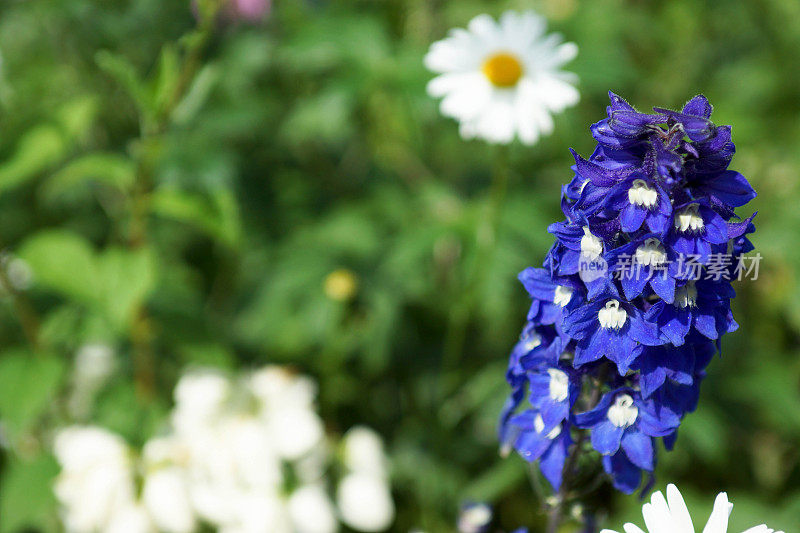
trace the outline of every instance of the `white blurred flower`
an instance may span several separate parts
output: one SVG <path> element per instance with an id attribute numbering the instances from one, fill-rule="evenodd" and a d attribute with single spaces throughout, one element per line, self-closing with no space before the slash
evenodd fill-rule
<path id="1" fill-rule="evenodd" d="M 660 490 L 653 493 L 650 503 L 645 503 L 642 509 L 643 518 L 649 533 L 694 533 L 695 529 L 686 505 L 678 489 L 674 484 L 667 485 L 667 495 L 666 499 Z M 726 492 L 722 492 L 717 495 L 712 512 L 702 533 L 727 533 L 729 516 L 733 508 L 733 504 L 729 502 Z M 763 524 L 746 530 L 742 533 L 774 533 L 774 530 Z M 642 529 L 631 523 L 625 523 L 624 528 L 625 533 L 646 533 Z M 605 528 L 601 533 L 618 533 Z"/>
<path id="2" fill-rule="evenodd" d="M 387 476 L 387 471 L 384 447 L 382 438 L 373 429 L 363 426 L 356 426 L 347 431 L 343 438 L 343 460 L 346 467 L 352 471 L 382 477 Z"/>
<path id="3" fill-rule="evenodd" d="M 459 120 L 461 136 L 467 139 L 478 137 L 492 143 L 508 144 L 517 136 L 524 144 L 533 145 L 543 135 L 551 133 L 554 127 L 551 114 L 560 112 L 578 102 L 580 93 L 572 86 L 577 76 L 559 69 L 577 55 L 578 49 L 574 43 L 563 43 L 559 34 L 545 34 L 546 22 L 543 17 L 529 11 L 523 13 L 505 12 L 498 22 L 485 14 L 473 18 L 466 29 L 453 29 L 448 37 L 432 45 L 424 61 L 429 70 L 441 74 L 428 84 L 427 91 L 433 97 L 443 97 L 440 107 L 442 114 Z"/>
<path id="4" fill-rule="evenodd" d="M 165 533 L 189 533 L 195 529 L 196 525 L 195 515 L 192 508 L 184 473 L 179 467 L 169 467 L 156 470 L 146 475 L 142 492 L 142 500 L 153 522 L 159 530 Z"/>
<path id="5" fill-rule="evenodd" d="M 112 374 L 116 365 L 114 348 L 102 343 L 92 343 L 84 345 L 77 350 L 75 357 L 72 378 L 72 388 L 68 403 L 69 412 L 75 419 L 83 419 L 89 415 L 94 397 Z"/>
<path id="6" fill-rule="evenodd" d="M 22 291 L 27 290 L 31 286 L 33 279 L 33 274 L 32 270 L 26 261 L 14 256 L 8 252 L 2 252 L 0 255 L 0 268 L 4 269 L 8 281 L 14 291 Z M 0 292 L 6 292 L 9 288 L 0 283 Z M 1 70 L 3 65 L 0 65 Z"/>
<path id="7" fill-rule="evenodd" d="M 230 523 L 221 525 L 220 532 L 239 533 L 293 533 L 286 503 L 278 497 L 268 493 L 250 492 L 241 495 L 233 502 L 235 511 L 235 519 Z"/>
<path id="8" fill-rule="evenodd" d="M 59 432 L 53 447 L 62 469 L 54 489 L 63 509 L 63 522 L 68 533 L 192 533 L 204 526 L 223 533 L 335 533 L 338 529 L 338 513 L 351 526 L 362 531 L 384 531 L 394 519 L 394 507 L 386 478 L 387 473 L 381 438 L 366 427 L 355 427 L 349 432 L 343 448 L 349 473 L 338 488 L 339 513 L 325 490 L 331 457 L 330 446 L 314 404 L 316 393 L 314 382 L 278 367 L 268 367 L 242 377 L 230 377 L 212 370 L 194 370 L 181 377 L 174 390 L 175 404 L 166 433 L 147 440 L 139 457 L 134 456 L 120 437 L 100 428 L 75 426 Z M 299 487 L 288 495 L 287 471 Z M 81 357 L 89 362 L 100 355 L 90 351 Z M 141 496 L 134 489 L 141 484 Z"/>
<path id="9" fill-rule="evenodd" d="M 381 478 L 359 473 L 352 473 L 345 476 L 338 485 L 336 501 L 342 520 L 350 527 L 358 531 L 369 532 L 383 531 L 389 527 L 393 521 L 395 512 L 394 505 L 387 482 Z"/>
<path id="10" fill-rule="evenodd" d="M 175 434 L 166 435 L 150 438 L 145 444 L 142 451 L 142 456 L 146 468 L 150 470 L 168 465 L 176 465 L 185 466 L 189 459 L 190 452 L 188 447 L 188 443 Z"/>
<path id="11" fill-rule="evenodd" d="M 313 381 L 306 377 L 296 375 L 281 367 L 270 365 L 254 372 L 249 379 L 249 387 L 253 395 L 260 400 L 262 409 L 269 410 L 277 410 L 289 406 L 296 408 L 311 408 L 316 397 L 316 387 Z"/>
<path id="12" fill-rule="evenodd" d="M 482 533 L 487 529 L 492 520 L 493 516 L 492 508 L 488 505 L 484 503 L 474 503 L 463 506 L 459 515 L 458 524 L 458 529 L 459 533 Z"/>
<path id="13" fill-rule="evenodd" d="M 286 408 L 272 412 L 267 415 L 266 421 L 274 447 L 280 457 L 290 460 L 295 460 L 310 452 L 313 448 L 319 444 L 324 436 L 324 430 L 322 422 L 318 415 L 311 409 L 286 406 Z"/>
<path id="14" fill-rule="evenodd" d="M 319 485 L 307 485 L 296 490 L 292 493 L 288 501 L 288 511 L 296 533 L 334 533 L 338 528 L 334 507 L 324 488 Z"/>
<path id="15" fill-rule="evenodd" d="M 129 454 L 127 446 L 122 438 L 102 428 L 91 426 L 72 426 L 58 432 L 54 444 L 54 453 L 65 472 L 80 472 L 99 464 L 127 467 L 129 463 Z"/>
<path id="16" fill-rule="evenodd" d="M 110 526 L 117 513 L 133 504 L 134 496 L 134 487 L 128 450 L 121 438 L 103 429 L 87 426 L 75 426 L 62 430 L 57 434 L 54 445 L 54 453 L 63 470 L 55 480 L 54 492 L 62 507 L 62 515 L 66 530 L 72 532 L 103 531 Z"/>
<path id="17" fill-rule="evenodd" d="M 95 386 L 102 385 L 105 381 L 113 372 L 116 366 L 115 353 L 114 349 L 110 346 L 102 343 L 90 343 L 80 347 L 75 356 L 74 371 L 74 377 L 75 381 L 83 386 Z"/>
<path id="18" fill-rule="evenodd" d="M 243 416 L 228 420 L 219 428 L 222 447 L 220 451 L 230 463 L 227 467 L 240 485 L 278 492 L 283 481 L 280 459 L 274 450 L 275 444 L 267 428 L 255 418 Z"/>
<path id="19" fill-rule="evenodd" d="M 175 403 L 172 420 L 177 431 L 189 433 L 203 428 L 214 421 L 224 410 L 224 405 L 231 393 L 231 383 L 222 373 L 211 370 L 200 370 L 190 372 L 182 376 L 176 385 L 174 393 Z"/>
<path id="20" fill-rule="evenodd" d="M 300 482 L 309 484 L 320 480 L 325 474 L 331 456 L 328 443 L 324 438 L 320 443 L 293 463 L 294 468 L 294 472 Z"/>
<path id="21" fill-rule="evenodd" d="M 156 529 L 151 522 L 146 510 L 140 505 L 131 504 L 122 508 L 115 513 L 108 525 L 103 531 L 103 533 L 155 533 Z"/>

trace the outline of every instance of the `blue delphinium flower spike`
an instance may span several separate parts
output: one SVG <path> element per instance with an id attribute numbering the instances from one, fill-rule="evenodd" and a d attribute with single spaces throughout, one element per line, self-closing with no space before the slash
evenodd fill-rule
<path id="1" fill-rule="evenodd" d="M 630 494 L 642 485 L 642 472 L 652 484 L 658 438 L 668 450 L 674 446 L 682 419 L 697 407 L 700 385 L 713 355 L 720 350 L 722 336 L 737 329 L 729 304 L 735 296 L 730 280 L 741 279 L 743 256 L 754 248 L 747 236 L 754 231 L 753 216 L 741 220 L 734 212 L 757 195 L 744 176 L 727 168 L 735 152 L 730 126 L 716 126 L 711 119 L 712 107 L 704 96 L 695 96 L 679 111 L 655 108 L 653 113 L 641 113 L 612 92 L 606 117 L 589 128 L 598 145 L 587 159 L 574 152 L 573 178 L 562 189 L 561 207 L 566 219 L 547 228 L 555 240 L 541 268 L 528 268 L 518 276 L 532 300 L 522 336 L 512 351 L 507 378 L 512 390 L 501 417 L 500 438 L 505 450 L 515 449 L 528 461 L 538 461 L 541 471 L 557 491 L 564 480 L 566 458 L 589 443 L 602 457 L 601 465 L 617 489 Z"/>

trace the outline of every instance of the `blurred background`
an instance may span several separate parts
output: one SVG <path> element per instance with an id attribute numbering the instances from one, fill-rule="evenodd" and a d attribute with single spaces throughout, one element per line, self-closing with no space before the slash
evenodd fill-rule
<path id="1" fill-rule="evenodd" d="M 529 264 L 539 266 L 552 240 L 545 227 L 560 218 L 560 185 L 571 178 L 569 146 L 588 156 L 594 145 L 587 126 L 604 117 L 609 88 L 643 110 L 653 106 L 677 108 L 700 91 L 715 105 L 714 122 L 732 125 L 737 152 L 731 167 L 745 174 L 760 196 L 747 207 L 759 211 L 753 243 L 763 256 L 758 281 L 739 282 L 733 308 L 741 329 L 725 339 L 722 358 L 711 363 L 697 412 L 686 418 L 675 452 L 660 455 L 657 488 L 676 482 L 700 522 L 706 519 L 716 492 L 726 490 L 735 505 L 730 529 L 738 531 L 759 523 L 796 532 L 800 523 L 800 134 L 800 3 L 789 0 L 558 0 L 483 2 L 472 0 L 278 0 L 255 21 L 226 15 L 201 32 L 188 0 L 4 0 L 0 6 L 0 235 L 3 292 L 0 307 L 0 532 L 61 530 L 51 486 L 59 468 L 50 451 L 55 428 L 85 422 L 111 429 L 137 448 L 162 427 L 172 405 L 172 390 L 184 368 L 201 365 L 236 371 L 279 363 L 316 380 L 318 412 L 331 435 L 365 423 L 382 435 L 389 459 L 396 516 L 391 531 L 453 531 L 458 508 L 465 501 L 487 501 L 495 507 L 497 530 L 544 524 L 524 460 L 499 457 L 495 421 L 507 393 L 504 370 L 528 308 L 528 298 L 515 275 Z M 555 133 L 532 147 L 511 145 L 509 185 L 494 234 L 480 235 L 487 213 L 496 147 L 459 138 L 455 121 L 442 117 L 424 89 L 431 77 L 421 63 L 429 44 L 483 11 L 496 15 L 507 9 L 536 9 L 581 50 L 567 69 L 578 74 L 581 103 L 556 118 Z M 67 408 L 76 383 L 75 354 L 85 345 L 99 343 L 113 350 L 115 367 L 82 410 Z M 641 501 L 603 488 L 598 500 L 612 527 L 639 516 Z M 475 262 L 483 238 L 492 243 L 488 259 Z"/>

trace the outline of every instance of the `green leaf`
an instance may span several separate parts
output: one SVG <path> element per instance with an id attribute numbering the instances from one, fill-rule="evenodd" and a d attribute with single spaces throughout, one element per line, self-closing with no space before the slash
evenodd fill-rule
<path id="1" fill-rule="evenodd" d="M 124 192 L 131 188 L 135 179 L 135 167 L 132 161 L 127 157 L 119 154 L 98 152 L 79 157 L 50 177 L 44 185 L 43 192 L 46 200 L 51 200 L 89 182 L 104 184 Z"/>
<path id="2" fill-rule="evenodd" d="M 204 232 L 223 243 L 235 247 L 240 239 L 241 233 L 238 205 L 232 192 L 225 189 L 220 189 L 213 192 L 211 198 L 175 189 L 163 188 L 153 193 L 151 206 L 154 213 L 188 224 Z"/>
<path id="3" fill-rule="evenodd" d="M 78 138 L 84 135 L 90 128 L 97 114 L 98 108 L 97 98 L 94 96 L 84 96 L 75 99 L 63 105 L 56 115 L 66 135 L 71 138 Z"/>
<path id="4" fill-rule="evenodd" d="M 195 117 L 204 105 L 212 90 L 220 79 L 221 70 L 215 65 L 211 64 L 203 67 L 195 77 L 186 94 L 179 104 L 177 105 L 172 114 L 172 118 L 175 123 L 179 125 L 185 124 Z"/>
<path id="5" fill-rule="evenodd" d="M 110 321 L 118 330 L 123 331 L 132 323 L 135 313 L 143 304 L 155 285 L 156 279 L 157 262 L 149 249 L 143 248 L 132 251 L 115 247 L 107 250 L 98 260 L 98 275 L 103 288 L 101 293 L 102 305 L 106 315 Z"/>
<path id="6" fill-rule="evenodd" d="M 152 95 L 153 93 L 156 108 L 161 111 L 166 110 L 172 103 L 179 82 L 180 74 L 180 59 L 177 49 L 174 45 L 168 44 L 162 47 L 157 73 L 153 81 Z"/>
<path id="7" fill-rule="evenodd" d="M 26 132 L 20 141 L 12 157 L 0 166 L 0 193 L 21 185 L 35 178 L 42 172 L 54 165 L 64 157 L 67 147 L 61 131 L 53 125 L 40 125 Z"/>
<path id="8" fill-rule="evenodd" d="M 65 365 L 61 358 L 48 354 L 35 354 L 23 349 L 5 351 L 0 357 L 0 415 L 8 428 L 12 442 L 23 432 L 30 428 L 48 408 L 58 391 L 65 371 Z"/>
<path id="9" fill-rule="evenodd" d="M 151 250 L 147 248 L 129 250 L 117 247 L 111 247 L 101 254 L 96 254 L 90 245 L 83 237 L 65 230 L 51 230 L 32 237 L 21 247 L 19 254 L 32 268 L 37 283 L 102 313 L 110 325 L 119 331 L 123 331 L 131 325 L 136 310 L 142 305 L 155 286 L 157 273 L 157 262 Z"/>
<path id="10" fill-rule="evenodd" d="M 154 102 L 152 97 L 136 69 L 125 57 L 106 51 L 99 51 L 95 57 L 95 61 L 100 68 L 119 83 L 126 91 L 140 110 L 143 111 L 152 112 L 154 107 Z"/>
<path id="11" fill-rule="evenodd" d="M 34 273 L 36 283 L 51 289 L 69 298 L 73 298 L 84 303 L 93 303 L 98 301 L 98 295 L 102 293 L 102 288 L 98 279 L 93 250 L 89 242 L 77 234 L 64 230 L 49 230 L 35 235 L 26 241 L 18 252 L 20 257 L 27 261 Z"/>
<path id="12" fill-rule="evenodd" d="M 8 533 L 23 530 L 56 531 L 56 503 L 51 484 L 60 470 L 54 458 L 48 455 L 40 455 L 32 460 L 28 461 L 17 459 L 11 460 L 0 479 L 0 517 L 0 533 Z"/>

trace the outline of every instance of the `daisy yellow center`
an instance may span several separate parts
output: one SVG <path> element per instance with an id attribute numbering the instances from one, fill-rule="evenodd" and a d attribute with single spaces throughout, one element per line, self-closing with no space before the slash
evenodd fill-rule
<path id="1" fill-rule="evenodd" d="M 498 52 L 488 57 L 484 62 L 482 66 L 482 70 L 484 74 L 494 86 L 502 88 L 510 88 L 515 86 L 523 74 L 523 66 L 519 59 L 514 55 L 508 52 Z"/>

